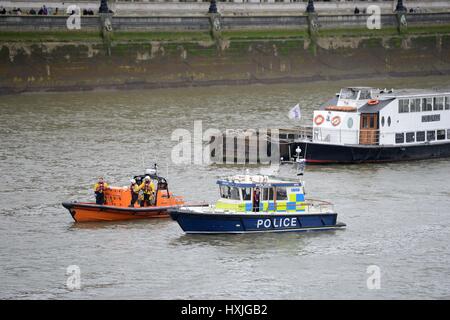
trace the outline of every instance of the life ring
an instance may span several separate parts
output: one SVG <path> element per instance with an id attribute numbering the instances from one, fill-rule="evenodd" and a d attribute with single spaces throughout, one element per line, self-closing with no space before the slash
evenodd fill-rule
<path id="1" fill-rule="evenodd" d="M 372 99 L 368 101 L 367 104 L 370 105 L 377 105 L 379 102 L 379 100 Z"/>
<path id="2" fill-rule="evenodd" d="M 323 120 L 325 120 L 323 116 L 319 114 L 320 115 L 317 115 L 314 119 L 315 124 L 319 126 L 320 125 L 325 121 Z"/>
<path id="3" fill-rule="evenodd" d="M 340 116 L 336 116 L 332 118 L 331 122 L 333 126 L 337 126 L 340 125 L 341 121 L 341 117 Z"/>

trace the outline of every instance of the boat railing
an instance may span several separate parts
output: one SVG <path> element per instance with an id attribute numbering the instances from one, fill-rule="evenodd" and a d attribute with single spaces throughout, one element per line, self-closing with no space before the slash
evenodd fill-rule
<path id="1" fill-rule="evenodd" d="M 289 212 L 295 212 L 295 211 L 303 213 L 309 213 L 313 214 L 322 213 L 330 213 L 334 212 L 334 206 L 332 203 L 322 200 L 308 199 L 307 201 L 300 203 L 296 204 L 295 209 L 287 209 L 286 203 L 280 204 L 275 202 L 273 209 L 269 210 L 270 209 L 260 210 L 259 213 L 270 213 L 277 212 L 277 210 L 281 208 Z M 240 213 L 239 211 L 222 209 L 218 209 L 213 205 L 209 205 L 208 208 L 210 210 L 214 213 Z M 245 211 L 248 212 L 253 212 L 251 211 Z"/>
<path id="2" fill-rule="evenodd" d="M 280 129 L 279 132 L 279 137 L 280 141 L 286 140 L 290 142 L 293 141 L 311 141 L 313 136 L 313 127 L 311 126 L 303 126 L 294 128 L 286 129 Z"/>
<path id="3" fill-rule="evenodd" d="M 334 205 L 331 203 L 323 200 L 319 200 L 309 199 L 305 203 L 297 205 L 297 209 L 304 209 L 306 214 L 307 213 L 327 213 L 334 212 Z"/>
<path id="4" fill-rule="evenodd" d="M 375 145 L 379 144 L 380 138 L 380 130 L 376 129 L 360 129 L 356 130 L 352 129 L 330 128 L 317 128 L 317 127 L 313 129 L 313 133 L 312 142 L 322 142 L 334 144 L 360 144 Z"/>

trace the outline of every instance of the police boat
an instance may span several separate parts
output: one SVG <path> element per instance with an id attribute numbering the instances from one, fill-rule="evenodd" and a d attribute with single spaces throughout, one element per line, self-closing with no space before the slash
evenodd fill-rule
<path id="1" fill-rule="evenodd" d="M 178 222 L 183 231 L 190 234 L 246 233 L 315 231 L 323 230 L 342 229 L 347 226 L 343 223 L 337 222 L 337 215 L 331 203 L 319 200 L 305 199 L 305 186 L 303 181 L 289 181 L 262 175 L 250 175 L 246 174 L 228 177 L 217 181 L 220 193 L 220 198 L 215 205 L 192 207 L 181 206 L 175 209 L 169 209 L 169 213 L 172 219 Z"/>

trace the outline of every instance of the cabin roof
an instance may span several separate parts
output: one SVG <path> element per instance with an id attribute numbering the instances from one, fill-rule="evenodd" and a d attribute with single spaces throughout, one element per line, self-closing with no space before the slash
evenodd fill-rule
<path id="1" fill-rule="evenodd" d="M 380 97 L 389 98 L 410 98 L 416 96 L 421 96 L 419 97 L 426 96 L 446 95 L 450 95 L 450 89 L 401 89 L 395 90 L 394 88 L 393 92 L 391 92 L 379 93 Z"/>
<path id="2" fill-rule="evenodd" d="M 389 88 L 391 89 L 386 88 L 382 89 L 383 88 L 365 87 L 347 87 L 342 89 L 361 90 L 371 90 L 373 94 L 374 94 L 380 98 L 409 98 L 413 96 L 427 96 L 446 95 L 450 95 L 450 88 L 441 88 L 423 89 L 407 88 L 397 89 Z M 326 103 L 333 102 L 334 98 L 328 102 Z"/>
<path id="3" fill-rule="evenodd" d="M 331 106 L 336 106 L 338 102 L 338 98 L 339 99 L 336 95 L 335 97 L 329 100 L 325 103 L 320 106 L 320 110 L 325 110 L 326 107 Z"/>
<path id="4" fill-rule="evenodd" d="M 217 180 L 217 184 L 222 185 L 241 188 L 254 187 L 258 186 L 262 187 L 281 186 L 301 186 L 301 182 L 289 181 L 273 178 L 267 176 L 257 175 L 249 176 L 251 175 L 245 175 L 241 176 L 235 176 Z"/>
<path id="5" fill-rule="evenodd" d="M 379 100 L 379 103 L 375 105 L 370 105 L 366 103 L 357 110 L 361 113 L 377 113 L 385 107 L 395 99 L 393 98 L 389 98 L 391 99 L 383 100 Z"/>

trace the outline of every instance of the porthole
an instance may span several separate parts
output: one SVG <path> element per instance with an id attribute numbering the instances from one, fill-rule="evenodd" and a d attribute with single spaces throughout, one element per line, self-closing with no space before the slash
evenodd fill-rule
<path id="1" fill-rule="evenodd" d="M 353 118 L 350 117 L 347 122 L 347 125 L 350 130 L 353 126 L 354 121 L 353 123 Z"/>
<path id="2" fill-rule="evenodd" d="M 385 124 L 385 117 L 383 116 L 381 120 L 381 124 L 383 128 Z"/>
<path id="3" fill-rule="evenodd" d="M 390 128 L 391 124 L 391 118 L 389 115 L 387 122 L 387 123 Z"/>

